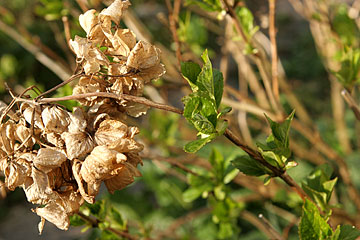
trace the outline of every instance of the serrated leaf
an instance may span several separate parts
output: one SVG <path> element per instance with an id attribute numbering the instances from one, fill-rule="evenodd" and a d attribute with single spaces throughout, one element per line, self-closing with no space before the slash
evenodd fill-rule
<path id="1" fill-rule="evenodd" d="M 201 71 L 201 69 L 199 65 L 195 63 L 191 62 L 182 62 L 181 65 L 181 71 L 183 76 L 188 82 L 194 92 L 196 92 L 198 89 L 196 82 L 197 82 L 197 78 Z"/>
<path id="2" fill-rule="evenodd" d="M 187 143 L 184 147 L 184 151 L 190 153 L 194 153 L 201 149 L 202 147 L 214 139 L 218 135 L 214 134 L 210 134 L 209 136 L 204 138 L 200 139 Z"/>
<path id="3" fill-rule="evenodd" d="M 315 190 L 304 184 L 303 183 L 302 187 L 305 192 L 315 201 L 318 206 L 320 206 L 322 210 L 326 210 L 327 208 L 327 196 L 325 192 L 320 192 Z"/>
<path id="4" fill-rule="evenodd" d="M 265 114 L 266 117 L 270 125 L 272 132 L 273 135 L 275 139 L 282 143 L 283 147 L 288 148 L 289 146 L 289 136 L 290 125 L 295 113 L 295 111 L 293 111 L 286 119 L 283 123 L 278 123 L 273 121 Z"/>
<path id="5" fill-rule="evenodd" d="M 328 209 L 328 203 L 330 199 L 333 190 L 338 179 L 336 178 L 330 180 L 332 169 L 327 165 L 321 165 L 312 172 L 309 175 L 306 179 L 302 184 L 304 191 L 308 193 L 313 199 L 315 201 L 321 206 L 322 210 L 327 211 Z"/>
<path id="6" fill-rule="evenodd" d="M 194 113 L 191 118 L 191 121 L 194 126 L 197 130 L 199 132 L 205 134 L 209 134 L 214 133 L 214 129 L 215 130 L 214 126 L 207 118 L 202 115 L 198 113 Z"/>
<path id="7" fill-rule="evenodd" d="M 266 173 L 263 167 L 253 159 L 251 158 L 247 155 L 244 155 L 237 158 L 232 161 L 232 164 L 243 173 L 246 175 L 255 176 L 261 176 L 266 174 Z"/>
<path id="8" fill-rule="evenodd" d="M 214 86 L 213 71 L 211 62 L 208 56 L 208 52 L 209 51 L 205 50 L 201 57 L 204 63 L 204 64 L 200 73 L 198 76 L 197 83 L 197 85 L 201 91 L 206 91 L 215 101 L 214 90 Z"/>
<path id="9" fill-rule="evenodd" d="M 332 235 L 333 233 L 330 227 L 326 221 L 322 218 L 319 211 L 315 205 L 310 201 L 306 199 L 303 206 L 302 215 L 301 220 L 299 226 L 299 235 L 301 240 L 315 240 L 313 239 L 321 240 L 326 239 Z"/>
<path id="10" fill-rule="evenodd" d="M 203 94 L 205 93 L 197 92 L 191 94 L 183 99 L 184 105 L 185 105 L 184 110 L 184 117 L 197 128 L 198 131 L 206 134 L 214 132 L 214 128 L 216 127 L 216 119 L 217 113 L 214 101 L 208 98 L 209 97 Z M 213 124 L 211 126 L 207 125 L 203 126 L 201 125 L 209 123 Z M 208 129 L 209 126 L 212 129 Z"/>

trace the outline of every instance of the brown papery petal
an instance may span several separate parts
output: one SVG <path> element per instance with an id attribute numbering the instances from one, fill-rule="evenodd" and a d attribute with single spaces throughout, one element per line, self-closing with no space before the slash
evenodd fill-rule
<path id="1" fill-rule="evenodd" d="M 62 163 L 66 161 L 66 159 L 67 159 L 65 154 L 57 150 L 48 148 L 41 148 L 38 152 L 37 156 L 34 160 L 34 165 L 39 169 L 45 172 L 45 173 L 49 172 L 53 169 L 61 166 Z"/>
<path id="2" fill-rule="evenodd" d="M 99 16 L 101 18 L 105 16 L 110 16 L 111 20 L 115 22 L 116 24 L 120 24 L 119 23 L 123 13 L 131 4 L 128 0 L 124 1 L 120 0 L 115 0 L 109 7 L 102 10 Z"/>
<path id="3" fill-rule="evenodd" d="M 144 146 L 133 139 L 129 138 L 123 138 L 113 142 L 112 143 L 107 145 L 109 149 L 115 150 L 122 153 L 134 152 L 138 152 L 142 151 Z"/>
<path id="4" fill-rule="evenodd" d="M 126 64 L 128 68 L 138 69 L 140 70 L 149 68 L 157 65 L 160 64 L 160 50 L 158 49 L 154 46 L 144 41 L 140 40 L 133 49 L 132 49 Z"/>
<path id="5" fill-rule="evenodd" d="M 98 146 L 99 145 L 108 145 L 118 140 L 119 139 L 126 137 L 128 128 L 126 124 L 122 123 L 121 121 L 111 120 L 106 120 L 102 121 L 98 129 L 95 134 L 95 140 Z"/>
<path id="6" fill-rule="evenodd" d="M 89 184 L 95 183 L 95 182 L 107 179 L 112 177 L 112 171 L 122 166 L 122 164 L 127 160 L 126 156 L 118 152 L 113 150 L 109 150 L 106 146 L 96 146 L 93 150 L 89 156 L 85 160 L 82 165 L 80 173 L 83 179 Z"/>
<path id="7" fill-rule="evenodd" d="M 42 121 L 45 127 L 45 131 L 50 132 L 62 133 L 63 132 L 67 130 L 67 126 L 69 125 L 70 117 L 68 112 L 56 106 L 51 106 L 53 107 L 47 107 L 43 110 L 41 115 L 42 119 Z"/>
<path id="8" fill-rule="evenodd" d="M 27 169 L 26 167 L 16 163 L 17 162 L 11 162 L 7 167 L 5 170 L 5 177 L 6 175 L 5 183 L 8 189 L 13 191 L 17 187 L 23 184 L 24 183 L 27 176 Z"/>
<path id="9" fill-rule="evenodd" d="M 71 113 L 69 114 L 70 118 L 70 123 L 68 127 L 68 131 L 71 132 L 80 132 L 78 131 L 84 132 L 86 129 L 87 125 L 86 116 L 83 110 L 79 107 L 75 107 L 74 109 L 73 107 L 73 113 Z"/>
<path id="10" fill-rule="evenodd" d="M 88 192 L 84 185 L 88 185 L 87 184 L 83 179 L 80 173 L 81 168 L 82 166 L 82 162 L 77 160 L 76 159 L 73 163 L 72 168 L 73 174 L 76 181 L 78 185 L 80 194 L 88 203 L 93 204 L 95 201 L 95 195 L 92 196 L 88 194 Z"/>
<path id="11" fill-rule="evenodd" d="M 57 226 L 57 227 L 62 230 L 66 230 L 70 227 L 70 222 L 68 214 L 67 214 L 62 206 L 54 202 L 51 202 L 44 207 L 33 210 L 37 215 L 43 218 Z"/>
<path id="12" fill-rule="evenodd" d="M 62 137 L 65 142 L 67 157 L 71 160 L 76 158 L 80 158 L 84 156 L 93 150 L 94 146 L 93 140 L 91 138 L 87 133 L 81 132 L 69 133 L 71 132 L 66 132 L 62 134 Z"/>
<path id="13" fill-rule="evenodd" d="M 94 15 L 96 14 L 96 10 L 95 9 L 91 9 L 85 12 L 85 13 L 80 15 L 79 17 L 79 21 L 80 25 L 84 30 L 87 34 L 88 37 L 91 31 L 98 23 L 98 16 Z"/>

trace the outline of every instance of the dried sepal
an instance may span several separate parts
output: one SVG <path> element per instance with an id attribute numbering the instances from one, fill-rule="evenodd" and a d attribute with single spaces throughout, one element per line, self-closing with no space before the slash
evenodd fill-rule
<path id="1" fill-rule="evenodd" d="M 40 106 L 38 105 L 36 105 L 34 106 L 27 103 L 23 103 L 20 107 L 20 111 L 22 114 L 27 123 L 28 123 L 33 126 L 42 130 L 44 129 L 44 125 L 41 118 L 41 114 L 42 110 Z"/>
<path id="2" fill-rule="evenodd" d="M 97 145 L 108 145 L 120 139 L 127 137 L 128 130 L 128 126 L 124 123 L 120 121 L 108 119 L 101 122 L 95 134 L 95 140 Z"/>
<path id="3" fill-rule="evenodd" d="M 34 162 L 35 167 L 44 172 L 47 173 L 56 168 L 60 167 L 62 163 L 66 161 L 66 155 L 62 152 L 59 151 L 55 149 L 47 148 L 41 148 L 38 152 L 33 162 Z"/>
<path id="4" fill-rule="evenodd" d="M 138 117 L 142 115 L 146 114 L 146 113 L 149 108 L 149 107 L 143 104 L 131 102 L 127 102 L 125 105 L 125 109 L 127 114 L 133 117 Z"/>
<path id="5" fill-rule="evenodd" d="M 48 143 L 50 143 L 56 147 L 62 149 L 64 147 L 65 143 L 63 139 L 61 138 L 61 134 L 53 132 L 51 132 L 46 134 L 45 133 L 45 138 Z"/>
<path id="6" fill-rule="evenodd" d="M 98 77 L 93 76 L 91 77 L 81 77 L 78 84 L 74 87 L 73 91 L 73 95 L 76 95 L 88 93 L 101 92 L 105 91 L 106 83 Z M 103 99 L 96 97 L 98 96 L 92 96 L 94 97 L 89 97 L 82 99 L 78 100 L 81 104 L 87 106 L 91 106 L 95 104 L 95 103 L 100 101 Z"/>
<path id="7" fill-rule="evenodd" d="M 65 142 L 66 150 L 67 157 L 71 160 L 77 158 L 81 158 L 85 156 L 87 154 L 91 152 L 94 147 L 94 144 L 92 139 L 87 133 L 83 132 L 66 132 L 62 134 L 62 138 Z"/>
<path id="8" fill-rule="evenodd" d="M 23 125 L 24 124 L 17 124 L 16 126 L 15 135 L 15 139 L 21 143 L 21 144 L 27 148 L 31 149 L 35 143 L 35 139 L 32 136 L 31 130 Z"/>
<path id="9" fill-rule="evenodd" d="M 68 131 L 71 132 L 84 132 L 86 131 L 87 123 L 87 117 L 85 112 L 80 107 L 76 107 L 73 109 L 73 113 L 71 113 L 69 114 L 70 118 L 70 123 L 68 127 Z"/>
<path id="10" fill-rule="evenodd" d="M 0 146 L 2 150 L 8 154 L 12 154 L 14 150 L 15 141 L 15 137 L 14 133 L 15 129 L 15 125 L 12 121 L 8 121 L 0 126 Z"/>
<path id="11" fill-rule="evenodd" d="M 98 15 L 96 15 L 96 10 L 92 9 L 89 10 L 79 16 L 79 22 L 81 26 L 85 31 L 87 34 L 87 38 L 91 40 L 95 44 L 99 44 L 103 41 L 105 37 L 102 31 L 101 26 L 99 22 Z"/>
<path id="12" fill-rule="evenodd" d="M 67 129 L 67 128 L 70 122 L 70 117 L 68 112 L 64 110 L 57 106 L 49 106 L 44 108 L 41 114 L 42 120 L 45 128 L 45 132 L 52 132 L 61 133 L 68 130 Z"/>
<path id="13" fill-rule="evenodd" d="M 123 13 L 131 4 L 128 0 L 122 1 L 124 0 L 115 0 L 110 6 L 102 10 L 99 16 L 102 22 L 104 20 L 102 19 L 108 16 L 111 20 L 117 24 L 119 24 L 121 18 Z"/>
<path id="14" fill-rule="evenodd" d="M 109 62 L 107 58 L 99 49 L 95 47 L 93 43 L 86 38 L 82 38 L 76 35 L 74 40 L 70 40 L 70 46 L 72 50 L 73 50 L 77 57 L 77 61 L 83 63 L 84 63 L 84 69 L 86 74 L 91 74 L 95 73 L 99 71 L 101 65 L 108 66 Z"/>
<path id="15" fill-rule="evenodd" d="M 91 107 L 88 112 L 88 113 L 92 119 L 95 119 L 97 115 L 106 113 L 111 119 L 115 119 L 121 121 L 126 121 L 127 117 L 123 108 L 123 107 L 114 102 L 109 101 L 111 102 L 106 102 L 102 104 L 96 104 Z"/>
<path id="16" fill-rule="evenodd" d="M 129 69 L 133 69 L 142 70 L 150 68 L 160 64 L 160 54 L 161 54 L 160 50 L 153 45 L 144 41 L 140 40 L 135 46 L 130 53 L 129 57 L 127 60 L 126 65 Z"/>
<path id="17" fill-rule="evenodd" d="M 53 202 L 48 203 L 45 207 L 39 207 L 33 210 L 36 214 L 42 218 L 43 218 L 57 226 L 58 228 L 62 230 L 66 230 L 69 228 L 70 224 L 69 216 L 68 215 L 65 211 L 63 207 L 55 202 L 51 201 Z M 38 229 L 41 230 L 41 228 Z"/>
<path id="18" fill-rule="evenodd" d="M 90 185 L 95 183 L 101 181 L 111 178 L 115 173 L 114 171 L 118 168 L 122 168 L 123 164 L 127 159 L 125 155 L 116 151 L 108 149 L 106 146 L 96 146 L 93 150 L 89 156 L 88 155 L 82 165 L 80 173 L 83 179 Z"/>
<path id="19" fill-rule="evenodd" d="M 114 35 L 107 34 L 107 36 L 109 40 L 112 44 L 112 46 L 108 51 L 111 55 L 128 57 L 131 51 L 134 47 L 136 44 L 136 36 L 131 30 L 127 29 L 117 29 Z"/>
<path id="20" fill-rule="evenodd" d="M 23 185 L 22 186 L 23 188 L 28 201 L 34 204 L 44 204 L 48 202 L 53 196 L 53 191 L 49 186 L 48 176 L 43 172 L 33 167 L 31 177 L 26 177 L 26 178 Z"/>
<path id="21" fill-rule="evenodd" d="M 90 195 L 87 188 L 88 185 L 84 180 L 81 174 L 80 173 L 82 165 L 82 162 L 78 160 L 74 160 L 73 162 L 72 169 L 73 175 L 75 179 L 79 189 L 79 191 L 84 200 L 89 203 L 92 204 L 95 202 L 95 195 Z"/>
<path id="22" fill-rule="evenodd" d="M 5 184 L 9 190 L 13 191 L 17 187 L 21 185 L 25 182 L 26 176 L 27 178 L 28 167 L 22 164 L 20 164 L 14 161 L 13 161 L 9 163 L 5 169 L 4 173 L 5 175 Z"/>

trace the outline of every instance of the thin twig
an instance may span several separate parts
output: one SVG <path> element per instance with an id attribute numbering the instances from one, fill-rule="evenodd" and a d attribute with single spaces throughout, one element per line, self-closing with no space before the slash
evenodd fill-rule
<path id="1" fill-rule="evenodd" d="M 275 239 L 280 240 L 284 240 L 284 239 L 274 228 L 271 224 L 268 219 L 267 220 L 263 214 L 259 214 L 258 216 L 269 230 L 275 238 Z"/>
<path id="2" fill-rule="evenodd" d="M 266 58 L 263 53 L 262 53 L 260 48 L 259 47 L 259 51 L 253 54 L 254 58 L 254 61 L 259 71 L 261 76 L 264 83 L 265 89 L 268 96 L 271 104 L 276 113 L 280 116 L 280 107 L 277 102 L 274 95 L 271 85 L 271 80 L 266 71 L 265 64 Z M 245 44 L 248 45 L 253 45 L 252 40 L 248 38 L 248 37 L 243 30 L 240 22 L 232 5 L 231 7 L 227 0 L 223 0 L 227 13 L 232 19 L 236 30 L 242 38 Z"/>
<path id="3" fill-rule="evenodd" d="M 74 95 L 67 96 L 55 98 L 46 98 L 38 99 L 37 102 L 40 103 L 48 103 L 60 101 L 74 100 L 85 99 L 83 98 L 94 97 L 99 97 L 110 98 L 120 100 L 124 99 L 125 100 L 142 104 L 152 107 L 172 112 L 183 115 L 181 114 L 184 112 L 180 109 L 164 104 L 154 102 L 147 99 L 143 97 L 139 97 L 131 95 L 123 94 L 119 94 L 104 92 L 92 92 L 94 93 L 89 93 Z"/>
<path id="4" fill-rule="evenodd" d="M 171 4 L 170 0 L 166 0 L 166 5 L 168 9 L 168 14 L 170 31 L 171 31 L 173 39 L 175 43 L 176 47 L 176 55 L 178 62 L 178 66 L 180 69 L 180 65 L 182 60 L 181 51 L 181 47 L 179 39 L 177 33 L 177 28 L 178 16 L 180 9 L 181 4 L 181 0 L 175 0 L 174 3 L 174 9 L 171 5 Z"/>
<path id="5" fill-rule="evenodd" d="M 269 0 L 269 34 L 271 42 L 271 46 L 272 66 L 272 82 L 273 92 L 276 100 L 279 101 L 279 93 L 278 72 L 278 61 L 277 50 L 276 35 L 275 18 L 276 0 Z"/>
<path id="6" fill-rule="evenodd" d="M 341 94 L 344 99 L 347 103 L 353 112 L 356 118 L 360 121 L 360 109 L 354 98 L 351 95 L 346 89 L 343 89 L 341 92 Z"/>
<path id="7" fill-rule="evenodd" d="M 174 159 L 166 157 L 157 156 L 147 155 L 143 155 L 144 158 L 146 158 L 154 160 L 158 160 L 169 163 L 170 164 L 181 169 L 186 172 L 196 176 L 200 176 L 198 174 L 187 167 L 176 159 Z"/>
<path id="8" fill-rule="evenodd" d="M 250 212 L 245 210 L 241 213 L 240 217 L 244 219 L 249 222 L 265 234 L 266 234 L 269 239 L 277 239 L 273 232 L 271 231 L 270 230 L 267 225 L 264 224 L 260 219 Z"/>
<path id="9" fill-rule="evenodd" d="M 239 147 L 247 153 L 248 155 L 261 164 L 271 170 L 274 175 L 274 176 L 279 177 L 289 186 L 303 199 L 307 198 L 310 199 L 308 196 L 300 186 L 283 170 L 277 168 L 273 166 L 264 159 L 260 153 L 254 150 L 243 143 L 240 140 L 237 136 L 233 134 L 231 130 L 227 129 L 226 128 L 224 135 L 226 137 L 233 143 Z"/>
<path id="10" fill-rule="evenodd" d="M 67 16 L 63 16 L 62 19 L 63 24 L 64 28 L 65 37 L 67 44 L 69 48 L 70 50 L 71 48 L 70 43 L 71 37 L 70 26 L 69 21 Z"/>

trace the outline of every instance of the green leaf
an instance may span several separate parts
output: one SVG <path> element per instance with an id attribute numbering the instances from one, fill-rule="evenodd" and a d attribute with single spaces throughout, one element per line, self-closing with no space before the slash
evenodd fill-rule
<path id="1" fill-rule="evenodd" d="M 265 186 L 266 186 L 270 183 L 271 179 L 271 176 L 266 176 L 268 177 L 265 177 L 263 181 L 264 185 Z"/>
<path id="2" fill-rule="evenodd" d="M 286 119 L 283 123 L 278 123 L 273 121 L 265 114 L 266 117 L 269 123 L 273 134 L 275 139 L 282 143 L 284 148 L 285 147 L 288 148 L 289 146 L 289 135 L 290 125 L 295 113 L 295 111 L 293 111 Z"/>
<path id="3" fill-rule="evenodd" d="M 266 174 L 266 173 L 263 167 L 255 160 L 251 158 L 247 155 L 244 155 L 237 158 L 232 161 L 232 164 L 237 168 L 243 173 L 247 175 L 254 176 L 261 176 Z"/>
<path id="4" fill-rule="evenodd" d="M 315 205 L 310 201 L 306 199 L 304 203 L 303 208 L 301 220 L 299 226 L 299 235 L 301 240 L 315 240 L 313 239 L 321 240 L 326 239 L 332 235 L 333 234 L 331 229 L 327 222 L 322 218 L 319 211 Z"/>
<path id="5" fill-rule="evenodd" d="M 75 214 L 71 216 L 70 217 L 70 224 L 73 226 L 81 226 L 86 224 L 86 223 L 79 215 Z"/>
<path id="6" fill-rule="evenodd" d="M 183 193 L 183 198 L 184 202 L 191 202 L 200 197 L 203 193 L 203 192 L 210 191 L 214 188 L 213 187 L 211 183 L 209 182 L 203 184 L 195 187 L 193 185 L 184 192 Z"/>
<path id="7" fill-rule="evenodd" d="M 360 231 L 353 226 L 348 225 L 344 225 L 342 226 L 338 225 L 337 228 L 332 237 L 331 240 L 353 240 L 357 239 L 360 235 Z"/>
<path id="8" fill-rule="evenodd" d="M 238 175 L 239 171 L 237 168 L 230 171 L 230 172 L 225 175 L 224 180 L 224 184 L 228 184 L 229 183 Z"/>
<path id="9" fill-rule="evenodd" d="M 217 117 L 218 119 L 224 115 L 230 112 L 232 109 L 231 107 L 225 107 L 225 108 L 221 110 Z"/>
<path id="10" fill-rule="evenodd" d="M 209 134 L 213 133 L 215 129 L 213 124 L 205 117 L 202 115 L 198 113 L 193 113 L 191 120 L 191 121 L 196 129 L 201 133 L 205 134 Z"/>
<path id="11" fill-rule="evenodd" d="M 211 141 L 215 138 L 216 138 L 217 134 L 210 134 L 209 136 L 204 138 L 200 139 L 187 143 L 184 147 L 184 151 L 190 153 L 194 153 L 196 152 L 200 149 L 206 144 Z"/>
<path id="12" fill-rule="evenodd" d="M 216 102 L 216 107 L 219 108 L 222 99 L 224 84 L 223 79 L 223 75 L 219 70 L 213 69 L 213 77 L 214 91 L 214 95 Z"/>
<path id="13" fill-rule="evenodd" d="M 225 199 L 226 195 L 225 191 L 224 190 L 224 186 L 222 185 L 218 185 L 220 186 L 216 186 L 214 189 L 214 194 L 217 199 L 221 201 L 223 201 Z"/>
<path id="14" fill-rule="evenodd" d="M 120 213 L 113 207 L 111 207 L 110 210 L 110 214 L 109 214 L 112 220 L 113 220 L 112 223 L 114 222 L 119 225 L 123 228 L 125 228 L 126 223 L 123 219 Z"/>
<path id="15" fill-rule="evenodd" d="M 203 67 L 199 75 L 198 74 L 197 85 L 201 91 L 206 91 L 215 101 L 214 90 L 214 86 L 213 71 L 211 62 L 208 55 L 208 51 L 206 50 L 205 50 L 201 57 L 204 63 Z"/>
<path id="16" fill-rule="evenodd" d="M 102 200 L 101 200 L 99 201 L 98 201 L 93 204 L 86 204 L 86 206 L 90 211 L 90 213 L 101 220 L 105 219 L 107 209 L 106 208 L 106 202 Z"/>
<path id="17" fill-rule="evenodd" d="M 249 9 L 245 7 L 240 7 L 242 8 L 237 8 L 236 11 L 238 17 L 240 21 L 246 35 L 251 38 L 258 30 L 259 28 L 256 26 L 254 26 L 254 18 L 252 13 Z"/>
<path id="18" fill-rule="evenodd" d="M 191 123 L 192 123 L 199 132 L 207 134 L 209 133 L 213 133 L 216 126 L 216 120 L 217 112 L 215 104 L 213 100 L 211 100 L 205 93 L 197 92 L 183 98 L 183 101 L 185 105 L 183 114 L 186 119 Z M 208 125 L 210 122 L 212 126 Z"/>
<path id="19" fill-rule="evenodd" d="M 215 173 L 217 176 L 221 176 L 221 180 L 224 173 L 225 169 L 224 168 L 224 159 L 222 155 L 219 151 L 214 148 L 213 148 L 210 156 L 209 161 L 210 162 L 212 166 L 215 171 Z"/>
<path id="20" fill-rule="evenodd" d="M 201 69 L 199 65 L 195 63 L 191 62 L 182 62 L 181 65 L 181 71 L 183 76 L 188 82 L 194 92 L 196 92 L 198 89 L 196 82 L 197 82 L 197 78 L 201 71 Z"/>
<path id="21" fill-rule="evenodd" d="M 304 191 L 321 207 L 323 211 L 328 211 L 329 209 L 328 203 L 338 178 L 330 179 L 332 171 L 327 164 L 318 167 L 312 172 L 311 172 L 307 178 L 302 184 Z"/>
<path id="22" fill-rule="evenodd" d="M 220 239 L 228 239 L 232 237 L 234 233 L 233 232 L 232 224 L 228 222 L 224 222 L 220 223 L 219 227 L 219 231 L 217 237 Z"/>

